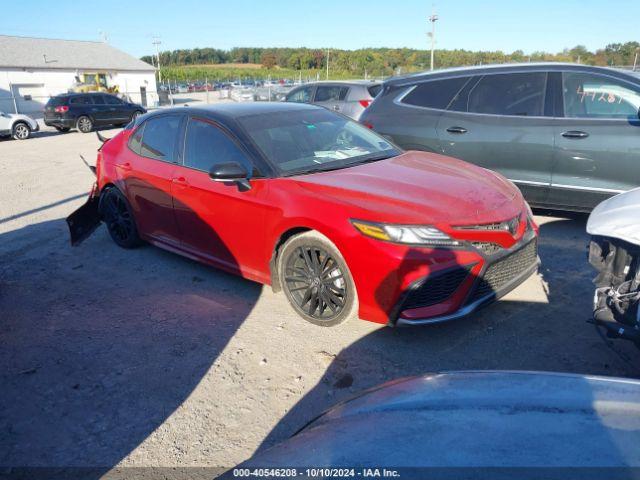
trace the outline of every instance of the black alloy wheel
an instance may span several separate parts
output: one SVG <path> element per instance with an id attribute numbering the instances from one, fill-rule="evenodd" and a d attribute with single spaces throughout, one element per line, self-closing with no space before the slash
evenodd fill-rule
<path id="1" fill-rule="evenodd" d="M 348 284 L 341 266 L 332 255 L 319 246 L 299 246 L 285 259 L 283 283 L 296 310 L 316 321 L 313 323 L 329 323 L 335 320 L 342 314 L 347 303 L 348 293 Z"/>
<path id="2" fill-rule="evenodd" d="M 100 211 L 111 237 L 116 244 L 124 248 L 133 248 L 139 244 L 140 240 L 131 209 L 125 197 L 115 188 L 111 188 L 104 192 L 100 204 Z"/>

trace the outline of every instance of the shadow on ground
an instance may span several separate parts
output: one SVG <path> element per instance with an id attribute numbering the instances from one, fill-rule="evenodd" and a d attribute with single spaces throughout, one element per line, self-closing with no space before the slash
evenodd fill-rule
<path id="1" fill-rule="evenodd" d="M 215 361 L 252 309 L 261 291 L 258 285 L 149 246 L 133 251 L 121 250 L 110 241 L 104 227 L 82 245 L 73 249 L 69 246 L 66 225 L 62 219 L 32 225 L 0 235 L 0 385 L 0 466 L 103 466 L 105 471 L 118 463 L 138 446 L 184 403 Z"/>

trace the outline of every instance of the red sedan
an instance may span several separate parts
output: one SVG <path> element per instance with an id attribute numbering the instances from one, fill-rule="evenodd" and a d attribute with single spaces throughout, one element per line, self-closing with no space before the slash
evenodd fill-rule
<path id="1" fill-rule="evenodd" d="M 500 175 L 446 156 L 401 150 L 386 139 L 348 119 L 323 108 L 299 104 L 267 103 L 169 109 L 143 115 L 100 148 L 97 161 L 97 182 L 86 204 L 67 219 L 76 245 L 104 221 L 114 242 L 129 249 L 144 241 L 283 291 L 295 311 L 307 321 L 324 326 L 336 325 L 353 315 L 388 325 L 432 323 L 462 317 L 516 287 L 537 269 L 537 231 L 529 207 L 516 187 Z"/>

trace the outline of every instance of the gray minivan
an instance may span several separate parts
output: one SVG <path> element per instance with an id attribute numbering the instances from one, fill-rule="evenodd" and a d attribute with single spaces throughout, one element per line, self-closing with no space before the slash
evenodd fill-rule
<path id="1" fill-rule="evenodd" d="M 529 203 L 534 206 L 587 212 L 609 196 L 640 186 L 640 75 L 629 71 L 572 64 L 548 63 L 532 63 L 449 69 L 391 79 L 384 83 L 383 90 L 359 120 L 406 149 L 429 151 L 456 157 L 501 173 L 519 186 Z"/>

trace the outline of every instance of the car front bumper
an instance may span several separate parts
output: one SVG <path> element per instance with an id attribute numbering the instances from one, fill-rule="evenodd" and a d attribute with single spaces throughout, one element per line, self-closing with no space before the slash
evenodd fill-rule
<path id="1" fill-rule="evenodd" d="M 533 274 L 537 272 L 540 262 L 539 256 L 534 263 L 527 267 L 512 278 L 500 289 L 489 293 L 464 305 L 456 311 L 448 314 L 424 318 L 405 318 L 400 316 L 396 319 L 395 326 L 410 326 L 440 323 L 458 319 L 468 316 L 479 309 L 496 301 L 517 287 Z"/>
<path id="2" fill-rule="evenodd" d="M 515 288 L 537 271 L 539 260 L 537 252 L 537 226 L 526 214 L 521 217 L 522 227 L 511 237 L 511 241 L 492 251 L 482 250 L 472 238 L 465 239 L 460 247 L 450 248 L 433 248 L 406 246 L 365 238 L 352 238 L 344 255 L 355 282 L 358 295 L 360 318 L 393 326 L 419 325 L 449 321 L 463 317 L 500 298 Z M 485 243 L 499 244 L 498 237 L 506 233 L 480 232 L 464 233 L 469 236 L 482 236 Z"/>

